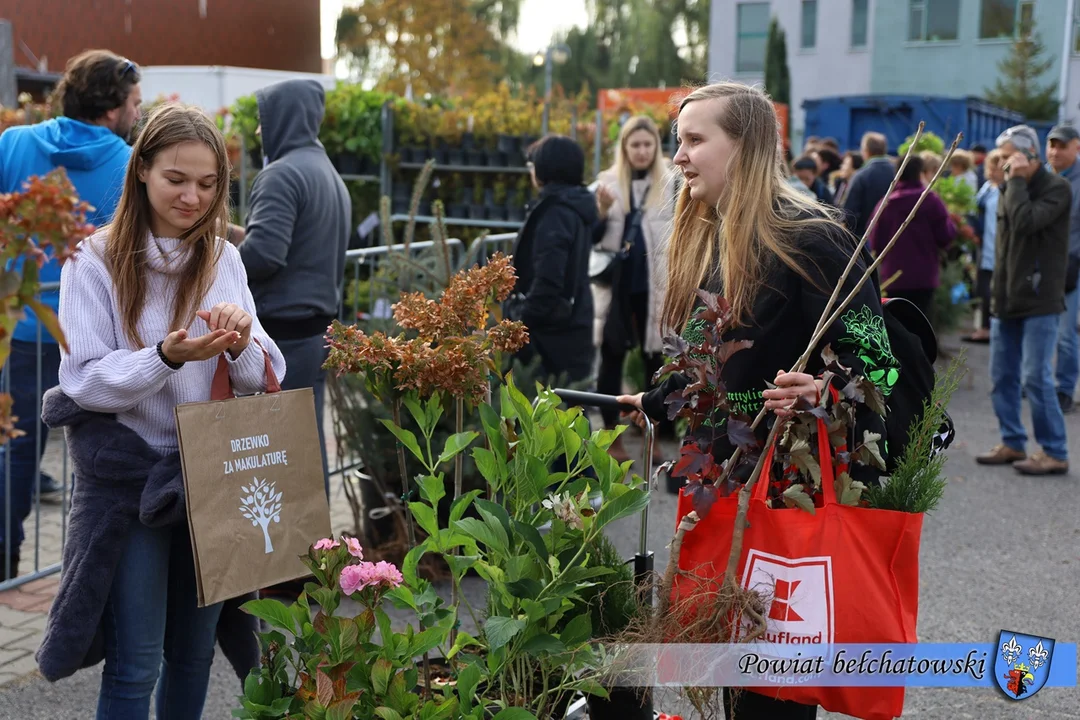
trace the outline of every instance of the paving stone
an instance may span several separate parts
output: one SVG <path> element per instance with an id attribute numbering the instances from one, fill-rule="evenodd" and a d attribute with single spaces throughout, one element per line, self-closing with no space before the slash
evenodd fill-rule
<path id="1" fill-rule="evenodd" d="M 59 584 L 59 574 L 50 576 L 32 581 L 20 586 L 20 590 L 31 593 L 42 593 L 46 591 L 54 593 Z"/>
<path id="2" fill-rule="evenodd" d="M 45 613 L 38 614 L 32 615 L 29 620 L 25 620 L 22 624 L 17 626 L 17 629 L 21 630 L 25 629 L 44 633 L 49 615 Z"/>
<path id="3" fill-rule="evenodd" d="M 0 671 L 7 672 L 15 672 L 6 666 L 28 655 L 31 651 L 20 648 L 0 648 Z"/>
<path id="4" fill-rule="evenodd" d="M 42 612 L 38 607 L 43 602 L 43 596 L 32 593 L 24 592 L 19 588 L 0 593 L 0 604 L 15 610 L 29 612 Z"/>
<path id="5" fill-rule="evenodd" d="M 12 643 L 4 643 L 3 649 L 18 650 L 24 650 L 30 653 L 36 653 L 40 646 L 44 636 L 40 633 L 34 632 Z"/>
<path id="6" fill-rule="evenodd" d="M 38 665 L 33 653 L 27 653 L 13 661 L 0 666 L 0 673 L 11 674 L 18 678 L 24 677 L 30 674 L 38 672 Z"/>
<path id="7" fill-rule="evenodd" d="M 23 639 L 31 635 L 37 634 L 37 631 L 32 628 L 12 628 L 0 627 L 0 647 L 6 647 L 10 644 Z"/>
<path id="8" fill-rule="evenodd" d="M 33 613 L 20 611 L 0 604 L 0 626 L 5 627 L 21 627 L 35 621 L 42 621 L 41 629 L 44 629 L 44 624 L 45 616 L 39 613 Z"/>

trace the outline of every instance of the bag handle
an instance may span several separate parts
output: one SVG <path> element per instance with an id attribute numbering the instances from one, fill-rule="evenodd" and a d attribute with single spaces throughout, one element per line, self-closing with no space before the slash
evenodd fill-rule
<path id="1" fill-rule="evenodd" d="M 221 401 L 235 398 L 229 374 L 229 364 L 223 352 L 219 357 L 211 385 L 211 401 Z M 258 340 L 253 338 L 254 342 L 262 352 L 264 360 L 267 381 L 266 386 L 266 393 L 276 393 L 282 389 L 273 369 L 271 360 L 269 355 Z"/>
<path id="2" fill-rule="evenodd" d="M 821 469 L 823 505 L 835 504 L 837 501 L 835 487 L 835 474 L 831 444 L 826 423 L 820 417 L 817 421 L 818 433 L 819 464 Z M 761 474 L 758 479 L 752 492 L 752 498 L 766 502 L 773 457 L 776 447 L 774 442 L 767 450 Z"/>

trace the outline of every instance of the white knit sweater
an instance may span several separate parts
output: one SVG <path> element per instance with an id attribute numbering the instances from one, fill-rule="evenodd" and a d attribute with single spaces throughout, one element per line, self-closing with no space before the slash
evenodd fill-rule
<path id="1" fill-rule="evenodd" d="M 146 250 L 151 270 L 147 277 L 146 305 L 137 326 L 145 348 L 139 349 L 129 341 L 123 328 L 121 314 L 104 258 L 105 232 L 100 231 L 82 243 L 76 256 L 64 265 L 61 277 L 59 317 L 70 350 L 61 354 L 59 380 L 61 389 L 85 410 L 116 414 L 119 421 L 139 434 L 154 450 L 165 455 L 178 449 L 174 408 L 181 403 L 208 401 L 217 358 L 185 364 L 180 370 L 170 369 L 159 357 L 155 346 L 170 332 L 175 293 L 173 280 L 183 264 L 179 240 L 148 237 Z M 255 339 L 268 351 L 278 380 L 284 380 L 286 368 L 283 356 L 259 323 L 240 254 L 234 246 L 221 240 L 224 249 L 219 260 L 215 280 L 198 309 L 207 311 L 220 302 L 237 303 L 254 317 L 252 341 L 235 361 L 226 352 L 234 391 L 239 395 L 266 390 L 265 363 Z M 206 323 L 197 316 L 187 329 L 191 338 L 210 332 Z"/>

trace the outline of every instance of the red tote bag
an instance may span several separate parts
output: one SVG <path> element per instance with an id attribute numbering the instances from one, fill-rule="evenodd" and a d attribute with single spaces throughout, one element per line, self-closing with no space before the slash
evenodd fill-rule
<path id="1" fill-rule="evenodd" d="M 826 644 L 839 643 L 915 643 L 919 593 L 918 560 L 923 515 L 840 505 L 835 494 L 832 452 L 824 424 L 819 420 L 818 434 L 823 503 L 813 515 L 801 509 L 772 509 L 766 504 L 771 451 L 750 500 L 742 552 L 738 566 L 738 582 L 770 599 L 764 642 Z M 702 583 L 721 582 L 728 561 L 737 509 L 737 495 L 718 499 L 705 517 L 683 538 L 678 568 L 702 579 L 677 576 L 672 596 L 688 595 Z M 786 686 L 746 688 L 755 693 L 807 704 L 869 720 L 887 720 L 902 715 L 904 696 L 903 687 L 822 687 Z M 691 499 L 680 493 L 677 513 L 680 519 L 693 509 Z"/>

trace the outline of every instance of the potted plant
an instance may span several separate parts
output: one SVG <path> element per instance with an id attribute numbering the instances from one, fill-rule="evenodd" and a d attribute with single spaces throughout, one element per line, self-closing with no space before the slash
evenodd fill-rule
<path id="1" fill-rule="evenodd" d="M 609 572 L 602 586 L 595 586 L 582 592 L 582 598 L 589 604 L 594 635 L 599 638 L 615 638 L 629 626 L 632 620 L 640 614 L 639 589 L 636 585 L 633 572 L 612 542 L 602 534 L 596 538 L 590 550 L 589 567 L 606 568 Z M 587 699 L 590 720 L 654 720 L 651 688 L 607 687 L 608 697 L 590 695 Z"/>
<path id="2" fill-rule="evenodd" d="M 414 659 L 444 644 L 457 615 L 444 606 L 424 579 L 405 586 L 400 570 L 390 563 L 363 561 L 363 550 L 356 538 L 342 536 L 341 541 L 325 538 L 314 543 L 302 560 L 314 576 L 296 602 L 289 607 L 274 598 L 248 601 L 241 609 L 263 620 L 271 630 L 259 634 L 263 661 L 245 680 L 239 708 L 233 711 L 233 717 L 250 720 L 293 717 L 360 718 L 443 718 L 472 716 L 473 695 L 481 673 L 478 666 L 460 674 L 454 686 L 444 686 L 438 691 L 418 691 L 419 671 Z M 384 599 L 392 599 L 397 605 L 413 608 L 419 617 L 431 621 L 431 626 L 417 632 L 410 623 L 403 632 L 395 631 L 382 605 Z M 338 613 L 345 596 L 357 603 L 361 611 L 352 618 Z"/>
<path id="3" fill-rule="evenodd" d="M 487 608 L 480 639 L 458 637 L 456 643 L 481 643 L 486 650 L 487 700 L 501 708 L 520 708 L 539 718 L 561 717 L 574 692 L 608 695 L 597 682 L 602 659 L 595 644 L 591 608 L 579 595 L 611 575 L 611 569 L 589 563 L 590 551 L 606 525 L 642 510 L 649 499 L 641 478 L 625 479 L 631 463 L 620 465 L 606 453 L 619 430 L 592 432 L 580 408 L 562 409 L 559 400 L 551 391 L 540 390 L 535 404 L 529 402 L 509 376 L 499 390 L 499 409 L 488 403 L 478 404 L 487 447 L 472 446 L 472 454 L 500 503 L 493 503 L 472 492 L 458 499 L 448 528 L 431 525 L 431 497 L 410 505 L 415 514 L 428 516 L 428 538 L 406 557 L 402 570 L 407 579 L 425 553 L 438 553 L 447 559 L 456 584 L 467 570 L 474 569 L 488 584 Z M 423 438 L 401 440 L 419 456 Z M 471 505 L 481 517 L 460 516 Z M 598 511 L 589 500 L 596 494 L 602 499 Z M 462 598 L 465 612 L 477 612 Z M 543 535 L 540 529 L 550 524 L 550 531 Z M 567 470 L 549 472 L 553 465 Z"/>

